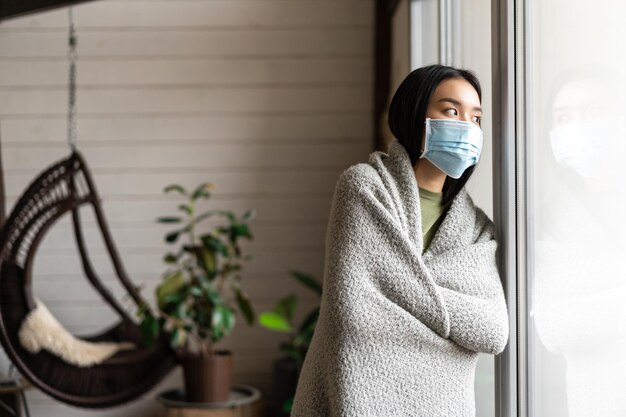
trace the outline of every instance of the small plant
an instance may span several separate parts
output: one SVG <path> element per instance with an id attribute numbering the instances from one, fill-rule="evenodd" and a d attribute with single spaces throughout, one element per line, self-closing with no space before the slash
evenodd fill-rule
<path id="1" fill-rule="evenodd" d="M 293 322 L 294 315 L 297 305 L 297 297 L 293 293 L 279 300 L 272 310 L 260 313 L 258 317 L 258 322 L 264 327 L 271 330 L 290 334 L 288 340 L 280 343 L 280 350 L 295 360 L 300 369 L 312 338 L 319 314 L 319 306 L 309 313 L 297 327 Z M 291 275 L 299 282 L 316 293 L 320 298 L 322 294 L 322 285 L 315 279 L 311 276 L 297 271 L 291 270 Z"/>
<path id="2" fill-rule="evenodd" d="M 241 268 L 240 259 L 248 260 L 252 257 L 243 257 L 239 243 L 240 238 L 254 239 L 247 223 L 255 217 L 256 212 L 250 209 L 239 218 L 229 211 L 214 210 L 196 214 L 197 201 L 209 199 L 213 183 L 199 184 L 191 193 L 178 184 L 171 184 L 164 188 L 164 193 L 177 192 L 187 200 L 178 205 L 178 210 L 183 212 L 183 216 L 158 217 L 157 222 L 177 225 L 176 229 L 165 234 L 165 241 L 169 244 L 179 243 L 178 250 L 168 252 L 163 259 L 168 266 L 156 291 L 157 308 L 155 313 L 148 305 L 141 306 L 138 312 L 141 322 L 141 329 L 144 342 L 150 346 L 163 334 L 168 335 L 171 348 L 181 348 L 193 354 L 210 355 L 214 353 L 214 344 L 226 336 L 233 330 L 236 320 L 236 308 L 225 296 L 227 291 L 232 294 L 236 305 L 250 326 L 254 324 L 256 315 L 249 299 L 242 289 L 239 272 Z M 218 227 L 207 233 L 197 234 L 198 224 L 212 216 L 224 216 L 228 221 L 227 225 Z"/>
<path id="3" fill-rule="evenodd" d="M 299 374 L 315 330 L 319 314 L 319 306 L 307 314 L 298 327 L 293 323 L 294 315 L 297 305 L 297 298 L 293 293 L 278 301 L 271 311 L 260 313 L 258 317 L 259 324 L 266 328 L 271 330 L 290 334 L 288 340 L 280 343 L 280 350 L 286 354 L 288 359 L 294 362 Z M 321 297 L 322 293 L 322 285 L 311 276 L 298 271 L 290 270 L 291 276 Z M 276 412 L 280 415 L 289 415 L 292 409 L 295 389 L 293 385 L 293 393 L 276 399 L 278 408 Z M 281 376 L 280 365 L 282 361 L 277 362 L 279 368 L 275 368 L 273 378 L 276 383 L 291 386 L 294 382 L 290 376 Z"/>

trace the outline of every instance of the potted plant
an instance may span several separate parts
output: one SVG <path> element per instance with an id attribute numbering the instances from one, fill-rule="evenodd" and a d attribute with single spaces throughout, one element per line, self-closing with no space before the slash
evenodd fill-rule
<path id="1" fill-rule="evenodd" d="M 240 238 L 253 239 L 248 223 L 255 215 L 254 210 L 248 210 L 239 218 L 229 211 L 213 210 L 197 214 L 197 202 L 210 198 L 211 183 L 203 183 L 190 192 L 178 184 L 171 184 L 164 188 L 164 193 L 177 192 L 187 201 L 178 205 L 181 216 L 158 217 L 157 222 L 176 225 L 175 229 L 165 234 L 165 241 L 170 245 L 178 244 L 178 249 L 167 252 L 163 259 L 167 267 L 156 290 L 156 309 L 144 305 L 138 310 L 144 342 L 150 345 L 159 337 L 167 336 L 183 367 L 187 400 L 191 402 L 210 402 L 227 400 L 230 392 L 234 362 L 232 350 L 217 349 L 216 344 L 230 333 L 235 325 L 237 308 L 250 326 L 255 323 L 256 315 L 248 297 L 241 287 L 241 259 L 248 260 L 252 257 L 243 257 L 239 242 Z M 204 233 L 198 233 L 198 224 L 212 216 L 224 216 L 229 223 Z M 226 293 L 232 296 L 229 300 Z"/>
<path id="2" fill-rule="evenodd" d="M 258 320 L 259 324 L 268 329 L 289 334 L 289 339 L 281 342 L 279 346 L 281 351 L 286 355 L 274 361 L 272 377 L 272 410 L 274 417 L 283 416 L 288 417 L 290 414 L 295 390 L 302 365 L 310 344 L 319 315 L 319 306 L 309 312 L 298 326 L 293 323 L 298 298 L 292 293 L 278 301 L 271 311 L 259 313 Z M 322 294 L 322 284 L 310 275 L 297 271 L 291 270 L 291 275 L 299 282 L 316 293 L 320 298 Z"/>

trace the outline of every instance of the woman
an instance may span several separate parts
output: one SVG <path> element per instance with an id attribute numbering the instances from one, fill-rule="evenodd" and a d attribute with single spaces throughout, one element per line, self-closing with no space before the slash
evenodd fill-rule
<path id="1" fill-rule="evenodd" d="M 482 150 L 482 132 L 480 128 L 480 84 L 471 72 L 434 64 L 410 72 L 396 92 L 389 107 L 389 125 L 393 136 L 388 153 L 377 151 L 371 153 L 367 163 L 354 164 L 342 173 L 336 185 L 326 237 L 326 256 L 322 298 L 318 322 L 299 377 L 291 415 L 295 417 L 436 416 L 475 416 L 474 375 L 479 352 L 497 354 L 503 351 L 508 340 L 508 314 L 495 257 L 497 243 L 494 236 L 494 223 L 475 205 L 464 187 Z M 431 205 L 425 210 L 424 198 L 441 198 L 441 206 Z"/>

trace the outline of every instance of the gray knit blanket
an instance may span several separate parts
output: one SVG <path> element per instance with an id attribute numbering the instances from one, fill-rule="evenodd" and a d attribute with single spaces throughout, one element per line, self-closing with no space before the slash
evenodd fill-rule
<path id="1" fill-rule="evenodd" d="M 364 417 L 368 416 L 437 417 L 475 417 L 474 376 L 479 353 L 499 354 L 507 345 L 509 329 L 507 307 L 496 263 L 497 242 L 494 236 L 494 224 L 481 209 L 474 204 L 465 188 L 457 195 L 427 250 L 423 253 L 419 196 L 416 179 L 407 152 L 395 138 L 387 152 L 375 151 L 369 155 L 368 163 L 358 163 L 344 170 L 336 183 L 326 235 L 325 266 L 319 319 L 300 374 L 291 413 L 292 417 Z"/>

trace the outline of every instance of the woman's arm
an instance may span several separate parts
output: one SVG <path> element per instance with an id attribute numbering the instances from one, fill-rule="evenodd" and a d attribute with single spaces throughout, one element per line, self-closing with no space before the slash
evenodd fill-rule
<path id="1" fill-rule="evenodd" d="M 508 339 L 508 315 L 506 306 L 501 300 L 500 296 L 485 298 L 464 294 L 439 286 L 449 313 L 451 323 L 450 338 L 467 349 L 479 352 L 494 354 L 500 354 L 506 346 Z"/>
<path id="2" fill-rule="evenodd" d="M 451 331 L 450 338 L 466 348 L 475 351 L 493 354 L 499 354 L 505 349 L 509 335 L 508 312 L 504 292 L 496 262 L 497 241 L 495 239 L 495 226 L 481 209 L 477 207 L 476 214 L 477 236 L 472 244 L 452 249 L 442 254 L 429 266 L 439 290 L 443 296 L 451 318 Z M 453 270 L 463 270 L 463 277 L 455 276 Z M 469 254 L 471 265 L 464 260 Z M 456 251 L 465 251 L 464 257 Z M 472 257 L 472 251 L 477 254 Z"/>
<path id="3" fill-rule="evenodd" d="M 484 226 L 471 247 L 460 246 L 437 256 L 435 262 L 426 267 L 418 250 L 401 227 L 381 185 L 356 170 L 347 170 L 338 182 L 329 232 L 329 249 L 335 256 L 331 261 L 352 268 L 361 268 L 367 277 L 373 277 L 375 286 L 389 299 L 423 322 L 441 337 L 449 338 L 465 348 L 476 351 L 497 354 L 503 350 L 508 340 L 508 314 L 495 262 L 496 242 L 493 238 L 493 225 Z M 484 260 L 484 264 L 468 265 L 461 256 L 461 250 L 466 258 L 471 251 L 483 254 L 487 251 L 489 256 L 475 257 Z M 453 270 L 463 270 L 463 277 L 452 275 Z M 351 257 L 353 263 L 346 264 L 346 256 Z M 459 263 L 459 268 L 452 268 L 454 262 Z"/>

